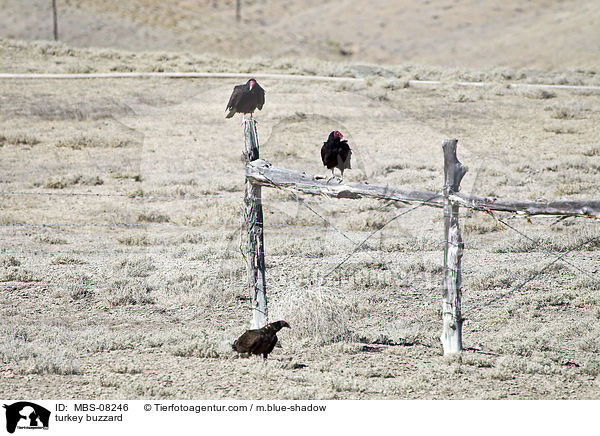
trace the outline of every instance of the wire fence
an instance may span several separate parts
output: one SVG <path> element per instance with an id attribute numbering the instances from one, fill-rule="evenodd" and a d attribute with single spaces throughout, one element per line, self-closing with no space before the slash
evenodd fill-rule
<path id="1" fill-rule="evenodd" d="M 431 308 L 439 309 L 441 300 L 439 271 L 412 271 L 408 275 L 406 269 L 397 264 L 394 257 L 403 251 L 401 246 L 393 255 L 370 243 L 378 235 L 387 240 L 401 240 L 427 244 L 427 251 L 442 251 L 446 241 L 439 237 L 421 234 L 416 237 L 397 227 L 391 230 L 392 224 L 400 221 L 429 203 L 426 201 L 407 206 L 398 211 L 399 205 L 393 203 L 381 204 L 378 208 L 389 216 L 373 230 L 348 229 L 336 222 L 324 205 L 328 200 L 323 198 L 309 199 L 291 190 L 282 189 L 288 196 L 284 198 L 262 197 L 262 205 L 275 213 L 287 204 L 303 209 L 320 224 L 308 225 L 305 220 L 287 223 L 265 220 L 266 231 L 285 230 L 308 232 L 316 235 L 326 232 L 332 236 L 320 243 L 336 243 L 337 256 L 323 256 L 329 259 L 318 259 L 318 255 L 295 252 L 280 253 L 273 249 L 267 255 L 267 259 L 296 259 L 318 265 L 321 270 L 314 273 L 313 283 L 319 286 L 344 283 L 357 273 L 355 269 L 346 270 L 347 264 L 359 253 L 384 269 L 388 281 L 393 282 L 392 286 L 403 286 L 405 296 L 414 295 Z M 587 278 L 593 283 L 600 284 L 596 274 L 570 260 L 569 256 L 589 245 L 598 244 L 600 236 L 588 237 L 564 251 L 555 251 L 545 248 L 540 239 L 519 228 L 510 222 L 520 217 L 516 214 L 500 217 L 490 209 L 467 208 L 474 214 L 483 214 L 490 217 L 502 228 L 531 243 L 530 251 L 543 254 L 548 259 L 544 264 L 496 294 L 481 301 L 470 301 L 464 305 L 464 316 L 466 320 L 476 312 L 498 304 L 523 290 L 527 285 L 545 276 L 555 264 L 562 263 Z M 59 228 L 125 228 L 138 229 L 157 234 L 161 229 L 186 231 L 191 229 L 208 227 L 227 228 L 233 235 L 239 231 L 241 243 L 243 231 L 239 221 L 227 220 L 176 222 L 28 222 L 9 222 L 0 222 L 0 228 Z M 46 246 L 42 243 L 18 247 L 0 247 L 0 256 L 77 256 L 151 255 L 162 252 L 161 241 L 157 241 L 154 249 L 151 243 L 142 247 L 119 245 L 78 247 Z M 2 190 L 0 196 L 24 197 L 28 196 L 90 198 L 120 198 L 133 202 L 157 199 L 176 201 L 221 199 L 240 204 L 242 199 L 242 192 L 175 195 L 145 192 L 137 195 L 115 192 L 67 192 Z M 236 248 L 198 247 L 193 243 L 185 246 L 207 258 L 217 255 L 235 259 L 239 255 L 244 260 L 249 251 L 241 244 Z M 549 228 L 563 222 L 567 217 L 540 217 L 538 222 Z M 472 239 L 464 244 L 469 257 L 469 251 L 486 250 L 486 243 Z M 59 286 L 56 282 L 33 280 L 26 286 L 45 287 Z M 414 275 L 425 274 L 428 285 L 414 286 Z M 466 275 L 481 273 L 479 268 L 462 268 Z M 12 281 L 0 281 L 2 287 L 11 286 Z M 584 220 L 572 216 L 570 220 Z M 373 277 L 376 282 L 382 277 Z M 87 284 L 86 289 L 95 287 Z"/>

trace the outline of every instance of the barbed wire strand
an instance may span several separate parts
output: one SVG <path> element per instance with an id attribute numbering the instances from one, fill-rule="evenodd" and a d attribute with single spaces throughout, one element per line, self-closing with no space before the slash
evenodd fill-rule
<path id="1" fill-rule="evenodd" d="M 332 269 L 330 270 L 328 274 L 332 273 L 339 268 L 349 260 L 351 256 L 355 253 L 373 236 L 392 222 L 401 217 L 423 206 L 428 202 L 441 195 L 442 194 L 435 194 L 435 195 L 415 206 L 396 215 L 390 219 L 385 222 L 381 227 L 377 229 L 372 232 L 358 244 L 356 246 L 353 251 L 348 254 L 345 258 Z"/>
<path id="2" fill-rule="evenodd" d="M 600 239 L 600 236 L 596 236 L 582 242 L 568 251 L 559 255 L 541 269 L 515 287 L 486 302 L 477 305 L 473 305 L 468 308 L 467 314 L 472 313 L 475 309 L 479 309 L 490 305 L 509 295 L 514 293 L 518 291 L 522 288 L 527 284 L 542 274 L 546 270 L 551 266 L 572 252 L 577 250 L 587 244 L 596 240 Z"/>
<path id="3" fill-rule="evenodd" d="M 534 247 L 540 247 L 542 251 L 552 256 L 553 256 L 582 273 L 593 279 L 595 281 L 599 280 L 588 272 L 570 262 L 564 259 L 564 256 L 561 256 L 541 246 L 541 242 L 530 237 L 521 231 L 512 226 L 496 216 L 491 210 L 487 209 L 484 211 L 495 219 L 495 220 L 509 228 L 521 236 L 535 244 Z M 569 254 L 572 250 L 567 251 Z M 595 237 L 591 240 L 599 238 Z M 589 243 L 590 241 L 585 242 Z"/>
<path id="4" fill-rule="evenodd" d="M 321 215 L 303 201 L 295 192 L 290 189 L 282 187 L 278 185 L 266 175 L 262 172 L 260 172 L 262 176 L 266 178 L 270 183 L 278 189 L 291 193 L 296 199 L 310 211 L 320 218 L 332 228 L 348 240 L 355 246 L 353 250 L 346 258 L 330 271 L 321 278 L 321 285 L 323 284 L 323 280 L 338 269 L 340 267 L 373 236 L 395 220 L 423 206 L 435 198 L 439 197 L 441 195 L 436 193 L 436 194 L 414 207 L 394 216 L 390 219 L 381 227 L 372 232 L 358 244 L 342 232 L 327 219 Z M 368 253 L 376 261 L 383 264 L 393 273 L 404 282 L 405 278 L 391 268 L 388 263 L 384 262 Z M 415 290 L 416 292 L 422 295 L 431 302 L 435 301 L 429 296 L 416 289 Z"/>

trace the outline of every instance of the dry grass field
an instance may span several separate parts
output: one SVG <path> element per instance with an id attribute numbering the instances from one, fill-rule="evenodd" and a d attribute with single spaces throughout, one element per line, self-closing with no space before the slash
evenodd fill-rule
<path id="1" fill-rule="evenodd" d="M 286 319 L 293 327 L 280 332 L 280 345 L 267 360 L 237 357 L 229 344 L 249 326 L 250 314 L 240 219 L 244 185 L 242 125 L 238 116 L 226 121 L 223 112 L 233 85 L 243 80 L 205 79 L 98 79 L 90 80 L 0 80 L 0 338 L 0 398 L 363 399 L 600 399 L 600 238 L 599 220 L 513 217 L 497 214 L 531 241 L 485 214 L 462 210 L 461 223 L 465 241 L 463 268 L 464 353 L 444 358 L 441 347 L 442 210 L 366 200 L 330 200 L 263 188 L 269 313 L 271 320 Z M 282 40 L 301 51 L 242 59 L 201 52 L 148 52 L 75 48 L 71 45 L 0 39 L 0 72 L 195 71 L 313 74 L 362 78 L 357 82 L 258 80 L 267 91 L 265 108 L 256 114 L 262 157 L 278 166 L 325 175 L 318 151 L 331 130 L 341 130 L 353 149 L 353 169 L 345 173 L 346 180 L 439 191 L 443 185 L 442 140 L 458 137 L 458 158 L 470 169 L 462 183 L 463 192 L 517 199 L 598 199 L 600 179 L 600 92 L 507 88 L 507 82 L 600 85 L 597 59 L 578 51 L 521 64 L 506 58 L 501 67 L 484 62 L 477 51 L 470 54 L 473 64 L 432 67 L 403 64 L 384 47 L 386 67 L 339 61 L 343 58 L 378 61 L 367 40 L 349 56 Z M 492 85 L 478 88 L 445 85 L 423 88 L 406 86 L 409 79 L 487 81 Z M 103 2 L 68 1 L 68 5 L 83 12 Z M 329 272 L 353 251 L 357 243 L 378 231 L 334 273 Z M 185 31 L 173 24 L 174 48 L 182 48 Z M 329 62 L 301 57 L 304 50 L 329 58 Z M 133 21 L 130 10 L 104 11 Z M 283 9 L 264 7 L 274 17 L 281 17 Z"/>

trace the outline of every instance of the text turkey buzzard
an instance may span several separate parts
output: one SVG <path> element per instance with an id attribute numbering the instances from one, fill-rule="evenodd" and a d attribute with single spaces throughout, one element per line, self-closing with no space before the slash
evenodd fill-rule
<path id="1" fill-rule="evenodd" d="M 332 171 L 332 178 L 334 175 L 334 169 L 337 168 L 341 170 L 341 180 L 343 180 L 343 174 L 345 169 L 351 169 L 351 156 L 352 152 L 346 140 L 343 140 L 343 136 L 341 132 L 337 131 L 332 131 L 329 136 L 327 141 L 323 143 L 321 150 L 322 164 Z"/>
<path id="2" fill-rule="evenodd" d="M 226 110 L 229 111 L 225 118 L 231 118 L 234 114 L 239 113 L 245 114 L 250 113 L 252 119 L 252 114 L 257 108 L 261 111 L 265 101 L 265 90 L 257 83 L 255 79 L 251 78 L 246 84 L 240 85 L 236 85 L 230 97 Z"/>
<path id="3" fill-rule="evenodd" d="M 276 333 L 284 327 L 290 328 L 289 324 L 285 321 L 281 320 L 269 324 L 261 329 L 249 330 L 240 336 L 233 344 L 232 348 L 239 353 L 243 353 L 259 355 L 263 354 L 263 359 L 267 359 L 268 354 L 273 350 L 278 340 Z"/>

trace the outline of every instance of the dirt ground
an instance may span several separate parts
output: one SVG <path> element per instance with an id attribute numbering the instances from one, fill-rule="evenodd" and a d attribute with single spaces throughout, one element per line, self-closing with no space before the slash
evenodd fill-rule
<path id="1" fill-rule="evenodd" d="M 231 342 L 249 326 L 250 314 L 240 220 L 243 193 L 242 128 L 239 118 L 225 120 L 223 111 L 235 80 L 104 79 L 98 80 L 0 80 L 0 287 L 3 297 L 0 303 L 0 398 L 24 398 L 447 399 L 598 399 L 600 395 L 600 306 L 598 221 L 580 218 L 563 220 L 497 215 L 531 240 L 486 215 L 464 211 L 461 221 L 466 245 L 464 256 L 464 354 L 444 358 L 440 344 L 440 296 L 443 224 L 441 210 L 420 207 L 383 227 L 386 222 L 413 206 L 367 201 L 306 197 L 303 204 L 288 192 L 264 189 L 266 261 L 270 319 L 286 319 L 293 328 L 280 332 L 281 343 L 265 365 L 259 358 L 239 358 L 230 349 Z M 519 73 L 507 79 L 500 70 L 449 70 L 400 66 L 384 70 L 323 62 L 301 61 L 291 67 L 280 61 L 253 61 L 245 64 L 249 70 L 360 75 L 364 81 L 344 84 L 261 79 L 268 101 L 257 117 L 262 157 L 279 166 L 325 175 L 319 156 L 320 146 L 332 129 L 343 131 L 354 151 L 353 169 L 346 172 L 347 180 L 439 191 L 443 183 L 441 143 L 445 138 L 459 138 L 458 158 L 470 169 L 462 182 L 462 191 L 518 199 L 597 199 L 600 182 L 600 94 L 590 91 L 508 89 L 507 80 L 597 85 L 596 71 Z M 0 40 L 1 71 L 115 71 L 123 64 L 134 70 L 217 70 L 238 72 L 242 62 L 201 55 L 149 54 L 73 48 L 63 45 Z M 496 84 L 480 88 L 445 86 L 426 88 L 406 87 L 406 78 L 479 77 Z M 366 246 L 330 274 L 362 239 L 379 229 Z"/>

